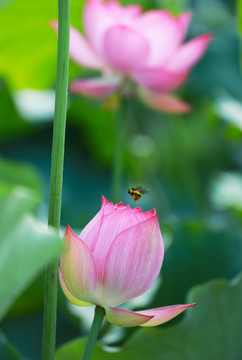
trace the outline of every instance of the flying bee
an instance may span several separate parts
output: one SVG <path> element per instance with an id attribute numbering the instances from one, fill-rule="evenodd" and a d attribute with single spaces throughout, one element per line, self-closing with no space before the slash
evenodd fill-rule
<path id="1" fill-rule="evenodd" d="M 128 192 L 135 202 L 140 200 L 141 199 L 141 195 L 147 193 L 149 190 L 145 188 L 139 187 L 135 188 L 130 188 Z"/>

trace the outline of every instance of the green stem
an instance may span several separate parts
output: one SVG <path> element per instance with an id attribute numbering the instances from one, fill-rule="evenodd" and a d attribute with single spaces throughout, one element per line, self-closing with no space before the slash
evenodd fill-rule
<path id="1" fill-rule="evenodd" d="M 62 186 L 65 134 L 68 85 L 69 50 L 70 13 L 70 0 L 58 0 L 58 44 L 57 67 L 56 91 L 52 149 L 51 164 L 50 187 L 48 224 L 54 227 L 59 231 L 60 225 Z M 43 330 L 42 353 L 42 360 L 50 360 L 54 359 L 55 349 L 56 325 L 57 291 L 58 260 L 49 265 L 46 270 L 45 283 L 44 312 Z"/>
<path id="2" fill-rule="evenodd" d="M 96 305 L 95 312 L 95 313 L 92 325 L 88 338 L 84 351 L 82 358 L 82 360 L 90 360 L 92 356 L 95 345 L 98 335 L 101 325 L 105 315 L 105 311 L 104 308 L 97 306 Z"/>
<path id="3" fill-rule="evenodd" d="M 239 61 L 240 59 L 240 69 L 242 73 L 242 0 L 237 0 L 237 6 L 236 10 L 237 18 L 237 25 L 239 38 L 240 54 Z"/>
<path id="4" fill-rule="evenodd" d="M 114 119 L 115 146 L 114 158 L 113 167 L 112 190 L 112 199 L 114 203 L 117 203 L 121 201 L 122 181 L 123 159 L 124 134 L 124 129 L 126 109 L 125 110 L 126 104 L 122 103 L 119 111 L 116 112 Z"/>

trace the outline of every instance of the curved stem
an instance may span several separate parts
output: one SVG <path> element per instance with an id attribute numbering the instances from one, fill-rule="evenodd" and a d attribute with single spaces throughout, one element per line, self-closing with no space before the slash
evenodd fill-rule
<path id="1" fill-rule="evenodd" d="M 67 102 L 68 82 L 69 52 L 70 11 L 70 0 L 58 0 L 58 44 L 57 67 L 56 91 L 52 149 L 51 164 L 50 187 L 48 225 L 55 227 L 59 232 L 61 209 L 62 185 L 65 135 Z M 57 294 L 57 284 L 58 262 L 57 260 L 46 268 L 45 285 L 44 310 L 43 332 L 42 351 L 42 360 L 53 360 L 55 352 L 56 322 Z"/>
<path id="2" fill-rule="evenodd" d="M 92 356 L 95 345 L 98 335 L 101 325 L 105 315 L 105 311 L 104 308 L 97 306 L 96 305 L 95 312 L 95 313 L 92 325 L 88 338 L 84 351 L 82 358 L 82 360 L 90 360 Z"/>

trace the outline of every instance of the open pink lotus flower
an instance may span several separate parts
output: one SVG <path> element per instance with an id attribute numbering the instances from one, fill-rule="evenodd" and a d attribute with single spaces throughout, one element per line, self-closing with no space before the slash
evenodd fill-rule
<path id="1" fill-rule="evenodd" d="M 85 36 L 72 26 L 70 30 L 70 56 L 77 63 L 88 68 L 100 70 L 104 77 L 96 78 L 75 80 L 70 87 L 70 91 L 95 98 L 104 98 L 116 91 L 124 92 L 127 87 L 127 82 L 138 85 L 132 89 L 144 102 L 157 109 L 170 112 L 185 112 L 190 110 L 190 106 L 169 93 L 180 87 L 187 78 L 192 67 L 203 55 L 212 37 L 210 34 L 201 35 L 183 44 L 191 17 L 191 12 L 186 12 L 175 18 L 168 10 L 153 10 L 143 13 L 140 5 L 133 5 L 123 6 L 114 0 L 105 1 L 99 0 L 87 0 L 84 9 L 84 26 Z M 52 26 L 57 30 L 58 23 L 53 21 Z"/>
<path id="2" fill-rule="evenodd" d="M 129 205 L 125 206 L 121 203 L 114 205 L 102 196 L 102 207 L 95 217 L 88 223 L 79 236 L 75 235 L 68 225 L 64 237 L 67 247 L 66 251 L 61 257 L 60 274 L 60 282 L 65 295 L 74 305 L 87 306 L 94 304 L 104 307 L 108 321 L 119 326 L 127 327 L 140 325 L 145 326 L 155 326 L 163 323 L 171 319 L 195 304 L 170 306 L 134 312 L 114 307 L 142 294 L 151 286 L 159 274 L 163 260 L 164 248 L 157 215 L 154 210 L 144 212 L 139 208 L 131 209 Z"/>

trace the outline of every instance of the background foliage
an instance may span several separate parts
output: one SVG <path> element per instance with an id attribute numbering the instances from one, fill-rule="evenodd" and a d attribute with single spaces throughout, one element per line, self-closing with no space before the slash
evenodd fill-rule
<path id="1" fill-rule="evenodd" d="M 120 329 L 104 325 L 100 344 L 96 347 L 94 359 L 145 359 L 150 358 L 161 359 L 204 359 L 239 360 L 241 355 L 242 320 L 241 315 L 242 286 L 238 276 L 241 270 L 242 246 L 241 234 L 242 199 L 242 117 L 242 87 L 240 67 L 241 21 L 241 1 L 217 0 L 141 0 L 144 9 L 167 8 L 176 13 L 191 8 L 194 14 L 188 38 L 207 32 L 214 33 L 214 38 L 205 57 L 193 70 L 188 81 L 180 91 L 180 96 L 193 105 L 193 112 L 187 115 L 177 116 L 155 113 L 133 100 L 124 123 L 126 134 L 124 163 L 123 202 L 133 204 L 127 193 L 128 186 L 145 185 L 151 190 L 140 203 L 143 209 L 157 208 L 166 246 L 165 258 L 159 282 L 149 294 L 128 305 L 133 309 L 195 301 L 199 304 L 188 311 L 185 317 L 154 329 Z M 0 2 L 0 218 L 1 229 L 0 250 L 0 313 L 4 317 L 0 325 L 0 359 L 40 359 L 43 297 L 43 269 L 48 262 L 61 252 L 61 241 L 53 232 L 49 233 L 39 222 L 47 223 L 48 189 L 56 65 L 57 38 L 47 22 L 57 18 L 57 1 L 5 0 Z M 70 95 L 68 109 L 62 216 L 61 222 L 64 228 L 68 222 L 72 228 L 81 229 L 99 209 L 101 193 L 111 199 L 111 179 L 114 143 L 113 112 L 106 104 Z M 75 309 L 68 304 L 60 291 L 58 309 L 57 338 L 57 360 L 79 358 L 85 339 L 79 339 L 88 332 L 88 321 L 92 313 Z M 81 15 L 83 0 L 71 0 L 71 24 L 82 30 Z M 70 61 L 70 79 L 90 74 Z"/>

